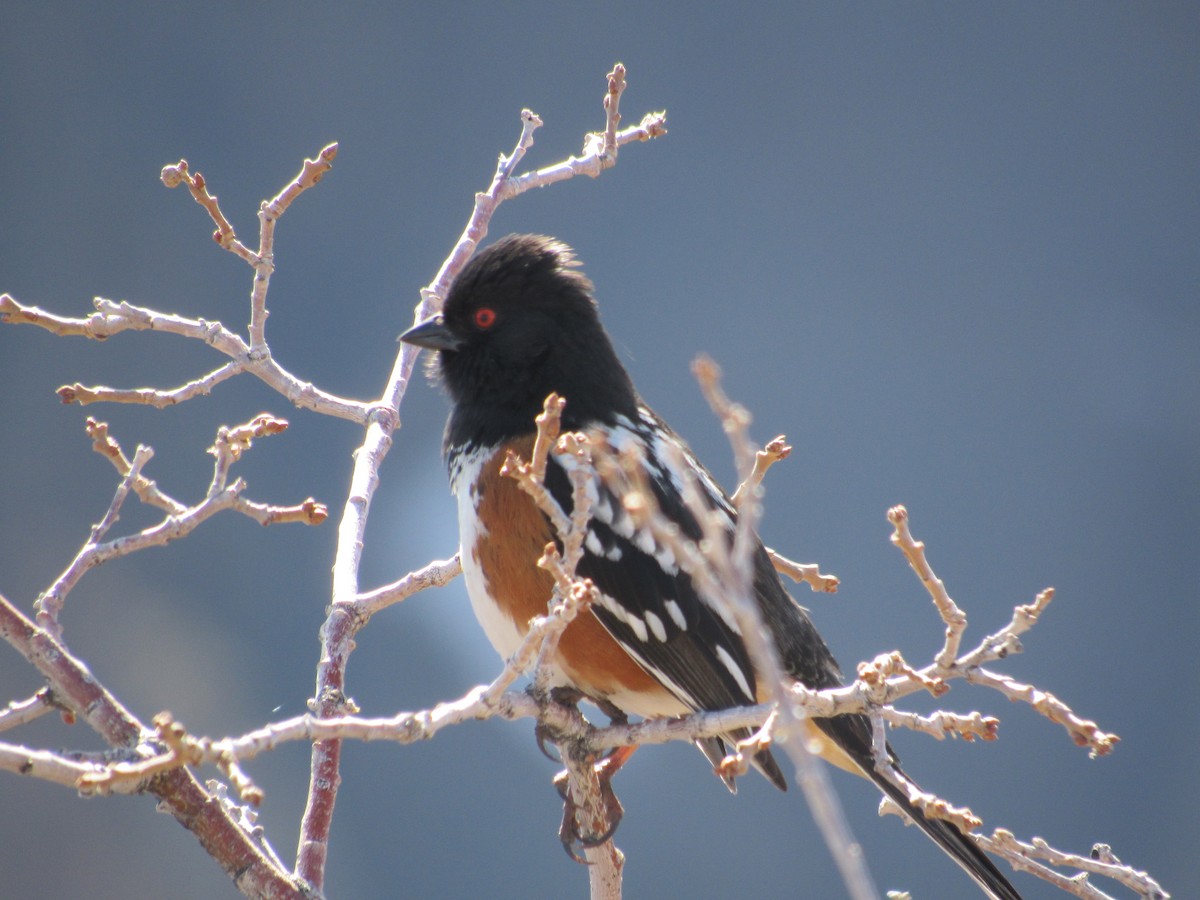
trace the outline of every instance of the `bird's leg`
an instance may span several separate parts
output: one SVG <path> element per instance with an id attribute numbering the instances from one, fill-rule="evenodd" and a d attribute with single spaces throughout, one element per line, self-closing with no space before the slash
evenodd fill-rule
<path id="1" fill-rule="evenodd" d="M 579 813 L 587 814 L 576 802 L 569 787 L 570 772 L 565 770 L 554 777 L 554 784 L 564 802 L 563 816 L 559 831 L 559 837 L 568 855 L 577 862 L 587 864 L 587 860 L 576 848 L 585 850 L 603 845 L 612 838 L 623 816 L 624 810 L 611 784 L 612 778 L 636 750 L 636 746 L 626 746 L 617 748 L 599 760 L 590 763 L 598 783 L 604 814 L 604 826 L 600 832 L 582 833 Z"/>
<path id="2" fill-rule="evenodd" d="M 616 748 L 598 759 L 589 753 L 582 762 L 590 766 L 597 780 L 604 812 L 602 829 L 597 832 L 580 823 L 580 812 L 586 820 L 586 811 L 580 809 L 569 788 L 569 771 L 565 770 L 556 775 L 553 782 L 564 802 L 563 816 L 559 831 L 559 835 L 565 850 L 573 860 L 586 864 L 587 860 L 576 848 L 588 849 L 599 846 L 611 839 L 623 816 L 623 809 L 610 783 L 616 773 L 633 754 L 635 745 Z M 550 699 L 558 703 L 577 708 L 578 702 L 585 699 L 597 706 L 615 724 L 627 724 L 628 718 L 624 712 L 607 700 L 588 697 L 576 689 L 567 687 L 558 687 L 551 690 Z M 545 747 L 548 741 L 560 749 L 560 759 L 565 753 L 578 755 L 582 749 L 562 740 L 551 728 L 539 723 L 535 730 L 538 746 L 546 756 L 551 756 Z"/>
<path id="3" fill-rule="evenodd" d="M 549 701 L 571 708 L 578 712 L 578 703 L 587 697 L 576 688 L 565 686 L 559 686 L 550 688 L 549 695 Z M 556 762 L 560 761 L 561 755 L 551 754 L 547 748 L 547 743 L 553 744 L 557 748 L 559 740 L 553 729 L 540 720 L 535 725 L 535 739 L 539 750 L 548 758 Z M 546 698 L 535 698 L 542 702 Z"/>

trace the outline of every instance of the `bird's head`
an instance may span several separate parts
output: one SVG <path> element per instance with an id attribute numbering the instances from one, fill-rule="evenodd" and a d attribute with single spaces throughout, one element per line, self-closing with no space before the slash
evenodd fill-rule
<path id="1" fill-rule="evenodd" d="M 619 361 L 599 319 L 592 286 L 566 243 L 538 235 L 511 235 L 480 251 L 463 269 L 449 289 L 442 313 L 420 323 L 400 336 L 402 341 L 435 351 L 429 372 L 447 388 L 455 407 L 452 416 L 472 420 L 468 431 L 498 431 L 503 436 L 528 432 L 548 393 L 557 392 L 567 400 L 563 427 L 577 428 L 595 421 L 610 422 L 616 414 L 636 415 L 637 397 L 627 374 Z M 498 435 L 471 433 L 472 438 L 492 438 Z"/>

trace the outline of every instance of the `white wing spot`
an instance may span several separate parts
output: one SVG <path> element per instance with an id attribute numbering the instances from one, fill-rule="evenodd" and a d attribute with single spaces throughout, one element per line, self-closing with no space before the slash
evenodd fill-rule
<path id="1" fill-rule="evenodd" d="M 722 663 L 734 678 L 747 698 L 754 698 L 754 694 L 749 685 L 744 673 L 725 647 L 718 644 L 716 647 L 716 654 Z"/>
<path id="2" fill-rule="evenodd" d="M 648 610 L 645 614 L 645 619 L 651 633 L 661 642 L 666 642 L 667 636 L 664 624 L 660 617 L 653 612 Z"/>
<path id="3" fill-rule="evenodd" d="M 655 554 L 655 558 L 661 568 L 670 575 L 675 576 L 678 572 L 678 565 L 675 556 L 669 548 L 661 547 Z"/>
<path id="4" fill-rule="evenodd" d="M 602 544 L 594 532 L 590 531 L 586 534 L 585 543 L 586 548 L 592 553 L 597 556 L 602 556 L 606 555 Z"/>
<path id="5" fill-rule="evenodd" d="M 592 510 L 593 517 L 606 524 L 611 524 L 614 518 L 613 509 L 609 494 L 606 491 L 594 504 Z"/>
<path id="6" fill-rule="evenodd" d="M 649 635 L 646 624 L 641 618 L 636 615 L 629 613 L 626 618 L 626 622 L 633 631 L 638 640 L 643 643 L 647 643 Z"/>
<path id="7" fill-rule="evenodd" d="M 677 601 L 673 599 L 667 599 L 665 602 L 665 607 L 673 622 L 683 631 L 687 631 L 687 622 L 682 610 Z"/>
<path id="8" fill-rule="evenodd" d="M 648 555 L 654 556 L 658 548 L 652 534 L 646 530 L 639 530 L 633 538 L 635 545 L 642 551 Z"/>
<path id="9" fill-rule="evenodd" d="M 607 594 L 601 592 L 600 597 L 601 605 L 606 609 L 616 618 L 632 630 L 637 639 L 643 643 L 648 641 L 648 632 L 646 624 L 635 614 Z"/>

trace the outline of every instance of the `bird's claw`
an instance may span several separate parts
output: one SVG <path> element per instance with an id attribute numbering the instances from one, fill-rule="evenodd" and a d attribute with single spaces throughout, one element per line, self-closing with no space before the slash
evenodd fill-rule
<path id="1" fill-rule="evenodd" d="M 601 833 L 582 834 L 580 830 L 578 813 L 580 809 L 572 797 L 568 786 L 569 774 L 564 770 L 555 777 L 554 784 L 564 803 L 563 816 L 559 831 L 559 836 L 565 851 L 571 859 L 578 863 L 591 865 L 583 853 L 590 849 L 603 845 L 613 837 L 622 819 L 624 810 L 611 785 L 611 772 L 599 771 L 598 776 L 606 826 Z"/>

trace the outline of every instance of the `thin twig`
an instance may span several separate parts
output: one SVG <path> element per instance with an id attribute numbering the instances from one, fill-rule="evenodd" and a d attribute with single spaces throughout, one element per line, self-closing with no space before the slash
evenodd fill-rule
<path id="1" fill-rule="evenodd" d="M 88 420 L 87 431 L 93 442 L 93 449 L 110 460 L 123 476 L 108 509 L 68 567 L 39 597 L 36 604 L 38 623 L 58 638 L 62 633 L 58 619 L 68 594 L 88 571 L 111 560 L 178 540 L 221 511 L 234 510 L 264 525 L 291 522 L 317 525 L 329 515 L 325 506 L 311 498 L 296 506 L 286 507 L 252 502 L 241 495 L 245 486 L 240 479 L 228 483 L 229 468 L 250 445 L 251 438 L 279 433 L 286 427 L 286 422 L 267 415 L 261 415 L 244 425 L 221 429 L 211 451 L 216 458 L 212 482 L 203 500 L 192 506 L 184 506 L 161 492 L 154 483 L 142 475 L 142 468 L 154 454 L 150 447 L 139 447 L 132 461 L 128 460 L 104 423 Z M 131 489 L 148 503 L 168 511 L 162 521 L 139 532 L 105 541 L 100 540 L 116 522 L 119 511 Z"/>
<path id="2" fill-rule="evenodd" d="M 828 778 L 828 771 L 815 759 L 804 738 L 807 712 L 792 701 L 784 686 L 789 682 L 776 646 L 768 637 L 769 632 L 753 599 L 751 554 L 758 541 L 756 531 L 761 515 L 760 490 L 746 490 L 739 499 L 734 543 L 730 553 L 718 552 L 717 557 L 726 572 L 719 590 L 709 598 L 714 605 L 723 603 L 734 612 L 760 684 L 778 713 L 774 731 L 797 770 L 797 779 L 850 895 L 861 900 L 879 896 L 862 856 L 852 850 L 858 846 Z M 700 356 L 693 364 L 693 371 L 709 404 L 721 422 L 732 447 L 740 479 L 751 480 L 758 456 L 748 435 L 750 416 L 745 408 L 728 400 L 720 385 L 720 370 L 712 360 Z M 703 512 L 704 504 L 694 498 L 689 505 L 695 515 Z M 728 545 L 722 540 L 716 544 L 721 550 Z"/>
<path id="3" fill-rule="evenodd" d="M 87 403 L 105 401 L 144 403 L 162 407 L 181 400 L 186 390 L 188 398 L 206 393 L 202 388 L 210 388 L 240 372 L 253 374 L 296 406 L 358 423 L 365 423 L 372 413 L 372 407 L 368 404 L 330 394 L 295 376 L 268 355 L 252 355 L 250 345 L 218 322 L 189 318 L 98 297 L 93 300 L 97 313 L 84 319 L 58 316 L 35 307 L 20 304 L 9 294 L 0 294 L 0 321 L 34 325 L 61 336 L 73 335 L 102 340 L 125 331 L 154 330 L 202 341 L 232 359 L 232 369 L 223 366 L 200 379 L 198 388 L 188 390 L 194 382 L 175 389 L 126 391 L 105 387 L 87 387 L 77 383 L 59 388 L 57 392 L 64 403 Z"/>
<path id="4" fill-rule="evenodd" d="M 966 616 L 950 597 L 943 582 L 936 576 L 926 558 L 924 542 L 914 540 L 909 529 L 907 510 L 902 506 L 897 506 L 888 511 L 888 518 L 895 528 L 891 540 L 905 555 L 910 565 L 925 586 L 946 626 L 945 644 L 934 661 L 937 665 L 946 668 L 951 667 L 957 658 L 962 636 L 967 626 Z"/>
<path id="5" fill-rule="evenodd" d="M 785 575 L 798 583 L 807 583 L 813 591 L 818 592 L 835 593 L 841 583 L 837 576 L 821 573 L 817 564 L 802 564 L 787 558 L 770 548 L 766 548 L 773 567 L 780 573 Z"/>
<path id="6" fill-rule="evenodd" d="M 4 709 L 0 710 L 0 732 L 26 724 L 39 718 L 56 708 L 51 691 L 47 688 L 43 688 L 24 701 L 12 700 Z"/>
<path id="7" fill-rule="evenodd" d="M 409 573 L 397 581 L 361 595 L 354 601 L 359 614 L 364 620 L 385 608 L 399 602 L 429 587 L 441 587 L 457 577 L 462 571 L 460 555 L 456 553 L 450 559 L 432 561 L 420 569 Z"/>

